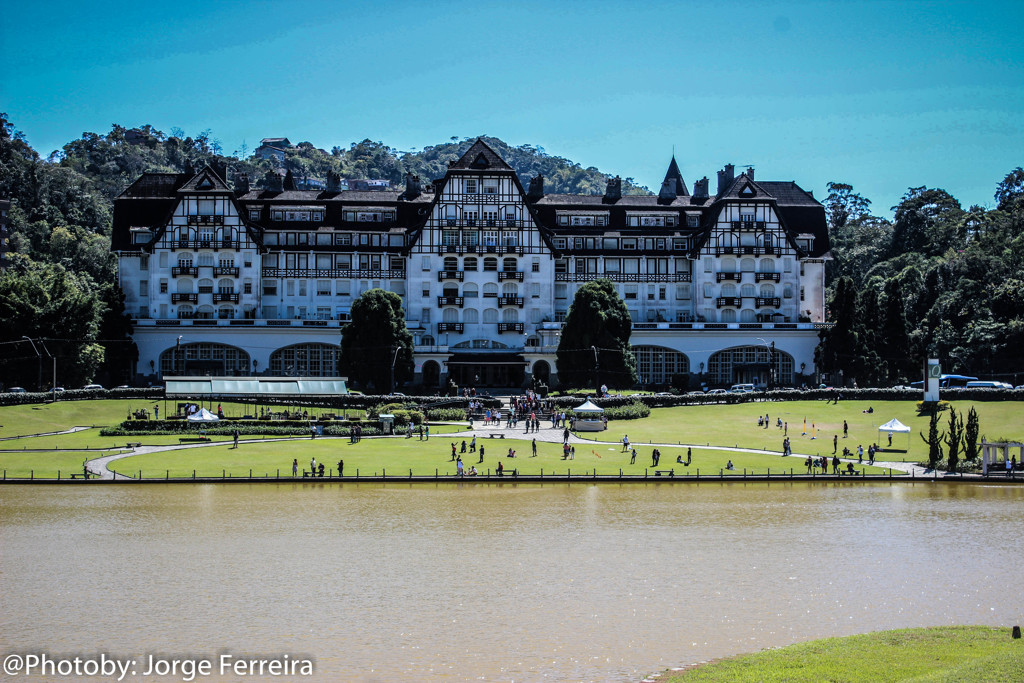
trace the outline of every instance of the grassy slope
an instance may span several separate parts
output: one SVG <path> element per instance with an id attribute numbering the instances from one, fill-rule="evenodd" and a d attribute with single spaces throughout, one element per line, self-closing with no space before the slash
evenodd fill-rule
<path id="1" fill-rule="evenodd" d="M 1011 639 L 1009 629 L 996 629 L 989 627 L 939 627 L 924 629 L 909 629 L 820 640 L 728 659 L 666 677 L 667 683 L 723 682 L 808 682 L 831 681 L 853 683 L 874 683 L 904 681 L 948 681 L 967 682 L 1024 680 L 1024 642 Z"/>

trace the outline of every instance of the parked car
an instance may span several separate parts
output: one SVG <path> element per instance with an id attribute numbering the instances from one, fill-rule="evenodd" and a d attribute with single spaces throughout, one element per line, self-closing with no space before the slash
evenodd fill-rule
<path id="1" fill-rule="evenodd" d="M 120 385 L 115 388 L 117 389 L 127 389 L 132 388 L 128 385 Z"/>
<path id="2" fill-rule="evenodd" d="M 729 393 L 750 393 L 754 392 L 754 385 L 750 383 L 742 383 L 740 384 L 735 384 L 730 388 Z"/>
<path id="3" fill-rule="evenodd" d="M 708 395 L 721 395 L 729 393 L 724 389 L 712 389 L 707 392 Z"/>
<path id="4" fill-rule="evenodd" d="M 97 384 L 90 384 L 82 387 L 83 390 L 102 390 L 105 388 L 101 385 Z"/>
<path id="5" fill-rule="evenodd" d="M 1013 389 L 1012 385 L 1004 382 L 994 381 L 968 381 L 966 385 L 967 388 L 985 388 L 1008 389 Z"/>
<path id="6" fill-rule="evenodd" d="M 17 387 L 12 387 L 6 390 L 7 393 L 27 393 L 25 388 L 16 386 Z"/>
<path id="7" fill-rule="evenodd" d="M 52 388 L 53 393 L 54 392 L 64 392 L 66 388 L 59 386 Z"/>

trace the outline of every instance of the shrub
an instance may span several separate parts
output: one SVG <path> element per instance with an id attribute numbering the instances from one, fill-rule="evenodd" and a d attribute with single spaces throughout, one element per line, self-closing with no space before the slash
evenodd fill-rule
<path id="1" fill-rule="evenodd" d="M 462 408 L 438 408 L 436 409 L 428 409 L 426 414 L 429 421 L 462 421 L 467 419 L 466 414 L 466 410 Z"/>

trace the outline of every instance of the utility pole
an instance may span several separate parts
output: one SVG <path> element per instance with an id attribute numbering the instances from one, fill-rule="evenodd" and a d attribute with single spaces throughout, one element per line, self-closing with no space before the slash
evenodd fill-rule
<path id="1" fill-rule="evenodd" d="M 389 385 L 390 389 L 389 393 L 394 393 L 395 387 L 395 366 L 397 359 L 397 354 L 400 347 L 396 344 L 392 344 L 391 349 L 393 353 L 390 365 L 390 370 Z"/>

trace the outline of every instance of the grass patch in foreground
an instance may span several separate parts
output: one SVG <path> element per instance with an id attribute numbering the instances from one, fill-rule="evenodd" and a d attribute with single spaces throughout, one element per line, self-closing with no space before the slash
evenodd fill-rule
<path id="1" fill-rule="evenodd" d="M 0 453 L 0 469 L 6 478 L 57 479 L 59 471 L 61 478 L 68 479 L 72 473 L 78 474 L 83 472 L 83 462 L 109 453 L 81 451 L 50 452 L 8 452 Z"/>
<path id="2" fill-rule="evenodd" d="M 413 475 L 456 475 L 456 463 L 451 460 L 451 441 L 460 449 L 462 440 L 442 437 L 426 441 L 398 438 L 366 438 L 354 445 L 346 439 L 301 439 L 263 443 L 254 441 L 241 443 L 238 449 L 223 445 L 167 451 L 133 456 L 111 463 L 110 469 L 134 477 L 141 470 L 144 478 L 155 477 L 191 477 L 194 469 L 197 476 L 248 476 L 250 468 L 255 476 L 290 475 L 292 459 L 298 459 L 300 471 L 309 468 L 310 459 L 314 457 L 328 469 L 336 472 L 338 459 L 344 459 L 346 476 L 379 474 L 386 470 L 389 476 Z M 523 475 L 594 473 L 607 475 L 642 475 L 648 470 L 653 477 L 650 447 L 639 448 L 636 463 L 629 465 L 630 453 L 621 453 L 621 446 L 606 444 L 577 444 L 575 460 L 563 460 L 561 443 L 538 442 L 538 456 L 532 457 L 531 441 L 481 438 L 477 442 L 487 450 L 483 463 L 479 462 L 479 453 L 461 453 L 465 467 L 476 466 L 481 473 L 494 472 L 500 459 L 506 470 L 516 469 Z M 687 474 L 718 475 L 730 458 L 737 469 L 725 473 L 741 477 L 745 468 L 750 473 L 785 474 L 791 467 L 796 474 L 807 472 L 801 459 L 767 455 L 700 449 L 693 449 L 691 466 L 686 467 L 676 462 L 677 457 L 686 458 L 686 447 L 664 447 L 658 470 L 674 470 L 679 477 Z M 881 468 L 867 468 L 870 475 L 888 473 Z M 515 449 L 517 458 L 506 458 L 509 447 Z"/>
<path id="3" fill-rule="evenodd" d="M 767 682 L 776 681 L 799 682 L 838 681 L 852 683 L 872 683 L 917 680 L 970 682 L 1024 680 L 1024 641 L 1011 639 L 1010 629 L 974 626 L 898 630 L 813 641 L 716 662 L 662 679 L 669 683 L 717 682 Z"/>

